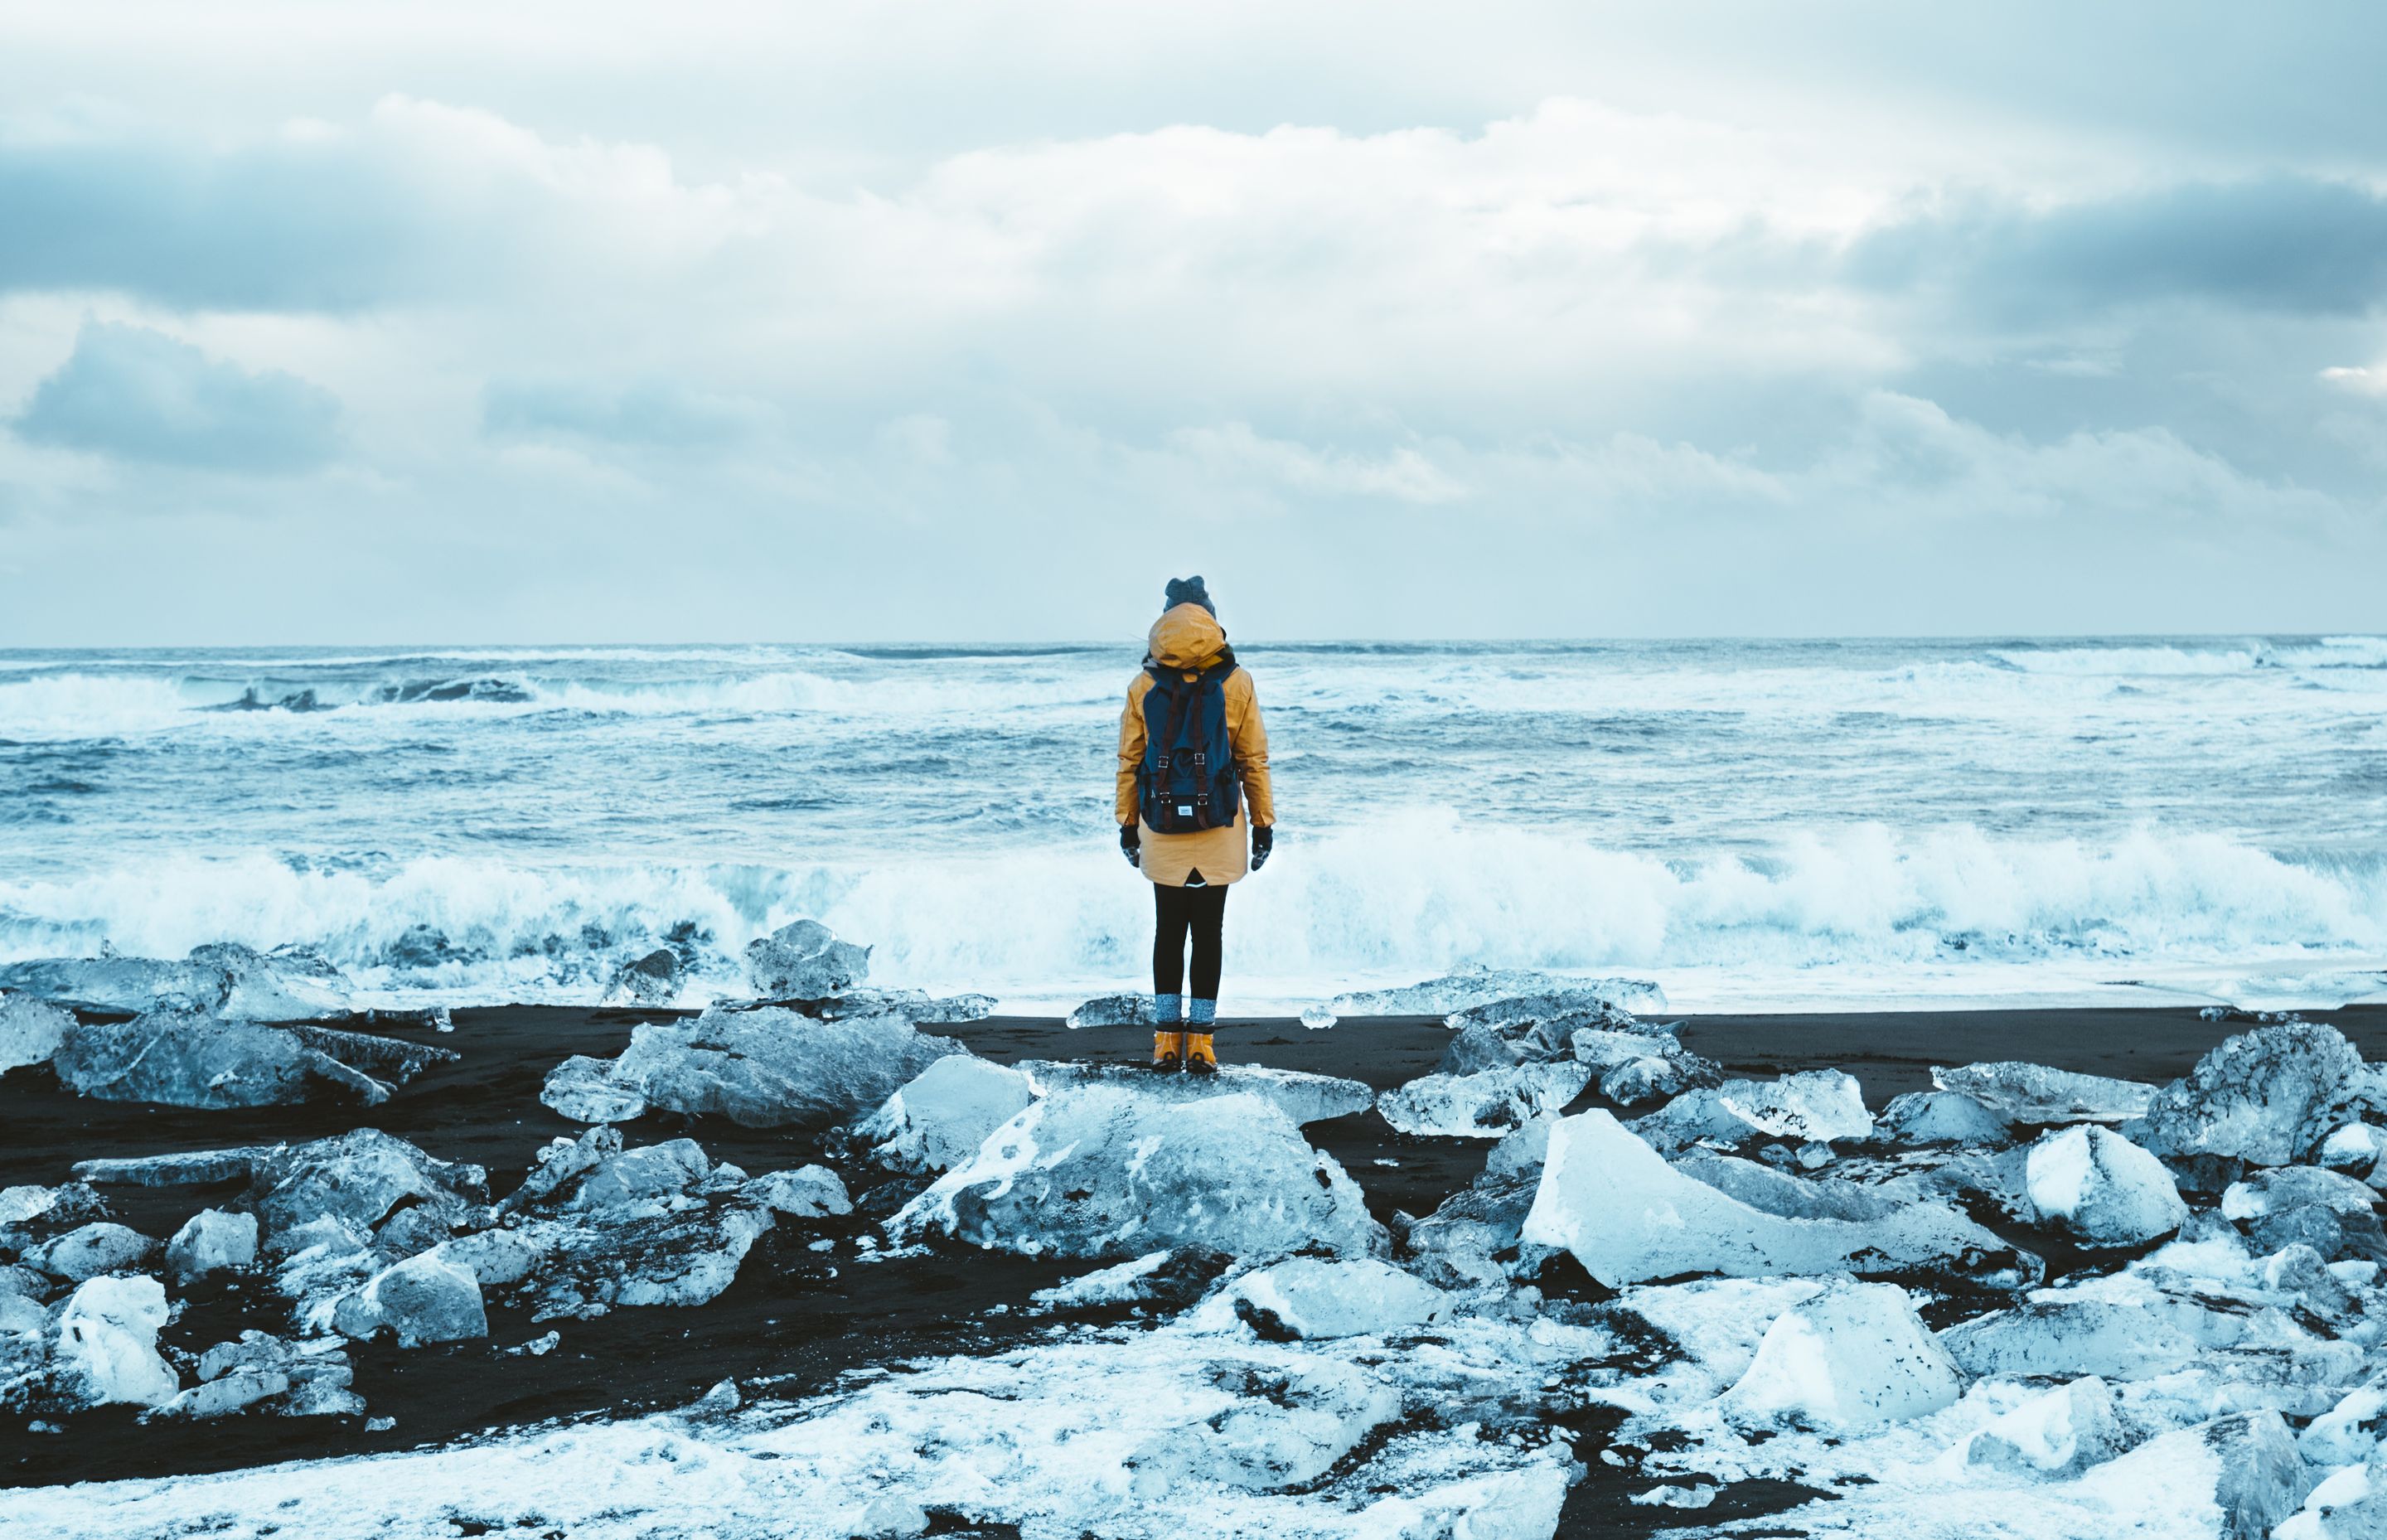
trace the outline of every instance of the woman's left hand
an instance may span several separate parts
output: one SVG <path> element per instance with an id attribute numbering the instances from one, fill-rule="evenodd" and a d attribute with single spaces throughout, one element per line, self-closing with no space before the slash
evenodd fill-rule
<path id="1" fill-rule="evenodd" d="M 1273 834 L 1273 825 L 1257 827 L 1252 830 L 1250 868 L 1254 871 L 1260 869 L 1268 861 L 1272 851 Z"/>

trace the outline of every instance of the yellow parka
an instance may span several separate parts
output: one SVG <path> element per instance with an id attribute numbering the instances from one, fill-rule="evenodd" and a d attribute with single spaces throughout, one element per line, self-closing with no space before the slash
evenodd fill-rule
<path id="1" fill-rule="evenodd" d="M 1119 732 L 1116 811 L 1119 824 L 1139 823 L 1142 873 L 1156 884 L 1182 887 L 1196 869 L 1208 884 L 1232 883 L 1248 873 L 1248 827 L 1275 823 L 1267 737 L 1250 673 L 1238 666 L 1224 681 L 1222 689 L 1227 727 L 1243 793 L 1243 807 L 1231 826 L 1181 834 L 1159 834 L 1140 819 L 1137 776 L 1148 741 L 1143 703 L 1155 680 L 1140 670 L 1129 688 Z M 1219 660 L 1226 650 L 1226 635 L 1214 616 L 1199 604 L 1183 603 L 1168 610 L 1154 625 L 1148 636 L 1150 659 L 1167 667 L 1182 670 L 1187 679 Z"/>

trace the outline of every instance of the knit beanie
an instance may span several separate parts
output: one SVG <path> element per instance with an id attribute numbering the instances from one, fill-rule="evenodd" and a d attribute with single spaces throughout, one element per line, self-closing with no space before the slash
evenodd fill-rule
<path id="1" fill-rule="evenodd" d="M 1195 603 L 1215 616 L 1217 612 L 1206 587 L 1204 578 L 1197 574 L 1186 578 L 1170 580 L 1166 587 L 1164 611 L 1186 603 Z"/>

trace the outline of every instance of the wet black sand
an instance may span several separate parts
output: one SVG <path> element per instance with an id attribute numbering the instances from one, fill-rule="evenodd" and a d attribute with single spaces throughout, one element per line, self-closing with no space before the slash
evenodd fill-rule
<path id="1" fill-rule="evenodd" d="M 546 1332 L 521 1310 L 492 1307 L 490 1341 L 410 1350 L 355 1347 L 356 1390 L 395 1427 L 374 1433 L 358 1418 L 234 1417 L 199 1424 L 138 1424 L 121 1408 L 77 1416 L 66 1434 L 32 1434 L 22 1418 L 0 1416 L 0 1486 L 194 1472 L 285 1459 L 410 1447 L 497 1426 L 682 1406 L 725 1377 L 776 1396 L 831 1389 L 842 1370 L 916 1357 L 998 1350 L 1048 1329 L 1053 1319 L 1017 1316 L 1030 1293 L 1086 1267 L 969 1252 L 858 1266 L 852 1243 L 915 1190 L 834 1156 L 816 1138 L 658 1116 L 624 1128 L 631 1144 L 691 1134 L 714 1156 L 760 1173 L 831 1155 L 856 1193 L 859 1211 L 846 1221 L 783 1225 L 763 1238 L 726 1294 L 703 1307 L 625 1309 L 593 1321 L 555 1321 L 562 1345 L 543 1357 L 493 1355 Z M 370 1112 L 335 1102 L 230 1114 L 145 1108 L 82 1099 L 61 1088 L 44 1067 L 0 1076 L 0 1185 L 63 1182 L 77 1160 L 322 1137 L 367 1124 L 412 1141 L 438 1157 L 486 1166 L 494 1194 L 511 1190 L 549 1139 L 580 1131 L 537 1100 L 546 1071 L 570 1054 L 613 1054 L 644 1013 L 512 1006 L 457 1012 L 455 1032 L 427 1038 L 461 1054 Z M 2175 1078 L 2239 1024 L 2207 1022 L 2186 1008 L 1688 1017 L 1684 1042 L 1741 1075 L 1837 1066 L 1857 1076 L 1874 1105 L 1927 1085 L 1930 1066 L 2013 1058 L 2154 1082 Z M 1219 1039 L 1226 1058 L 1356 1078 L 1384 1090 L 1433 1070 L 1449 1040 L 1438 1018 L 1378 1017 L 1313 1032 L 1288 1019 L 1226 1024 Z M 1426 1213 L 1481 1171 L 1484 1142 L 1405 1139 L 1370 1113 L 1310 1126 L 1311 1140 L 1344 1163 L 1380 1216 Z M 1054 1019 L 995 1018 L 950 1029 L 987 1058 L 1142 1058 L 1150 1040 L 1143 1033 L 1066 1030 Z M 1636 1534 L 1691 1517 L 1625 1505 L 1626 1483 L 1594 1476 L 1572 1497 L 1561 1534 Z M 275 1304 L 203 1289 L 162 1340 L 194 1351 L 233 1335 L 240 1325 L 281 1327 Z M 116 1218 L 162 1239 L 193 1212 L 237 1190 L 107 1188 Z M 2387 1057 L 2387 1005 L 2323 1012 L 2371 1059 Z M 1762 1493 L 1736 1491 L 1696 1517 L 1706 1522 L 1772 1505 Z M 824 1234 L 840 1243 L 828 1254 L 808 1248 Z"/>

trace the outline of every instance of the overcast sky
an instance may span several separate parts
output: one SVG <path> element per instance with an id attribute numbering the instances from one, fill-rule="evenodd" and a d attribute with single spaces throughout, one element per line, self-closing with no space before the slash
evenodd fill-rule
<path id="1" fill-rule="evenodd" d="M 1083 637 L 1133 633 L 1171 573 L 1202 571 L 1244 637 L 2387 630 L 2387 8 L 2375 5 L 1815 5 L 1080 4 L 920 0 L 784 5 L 12 3 L 0 10 L 0 644 Z"/>

